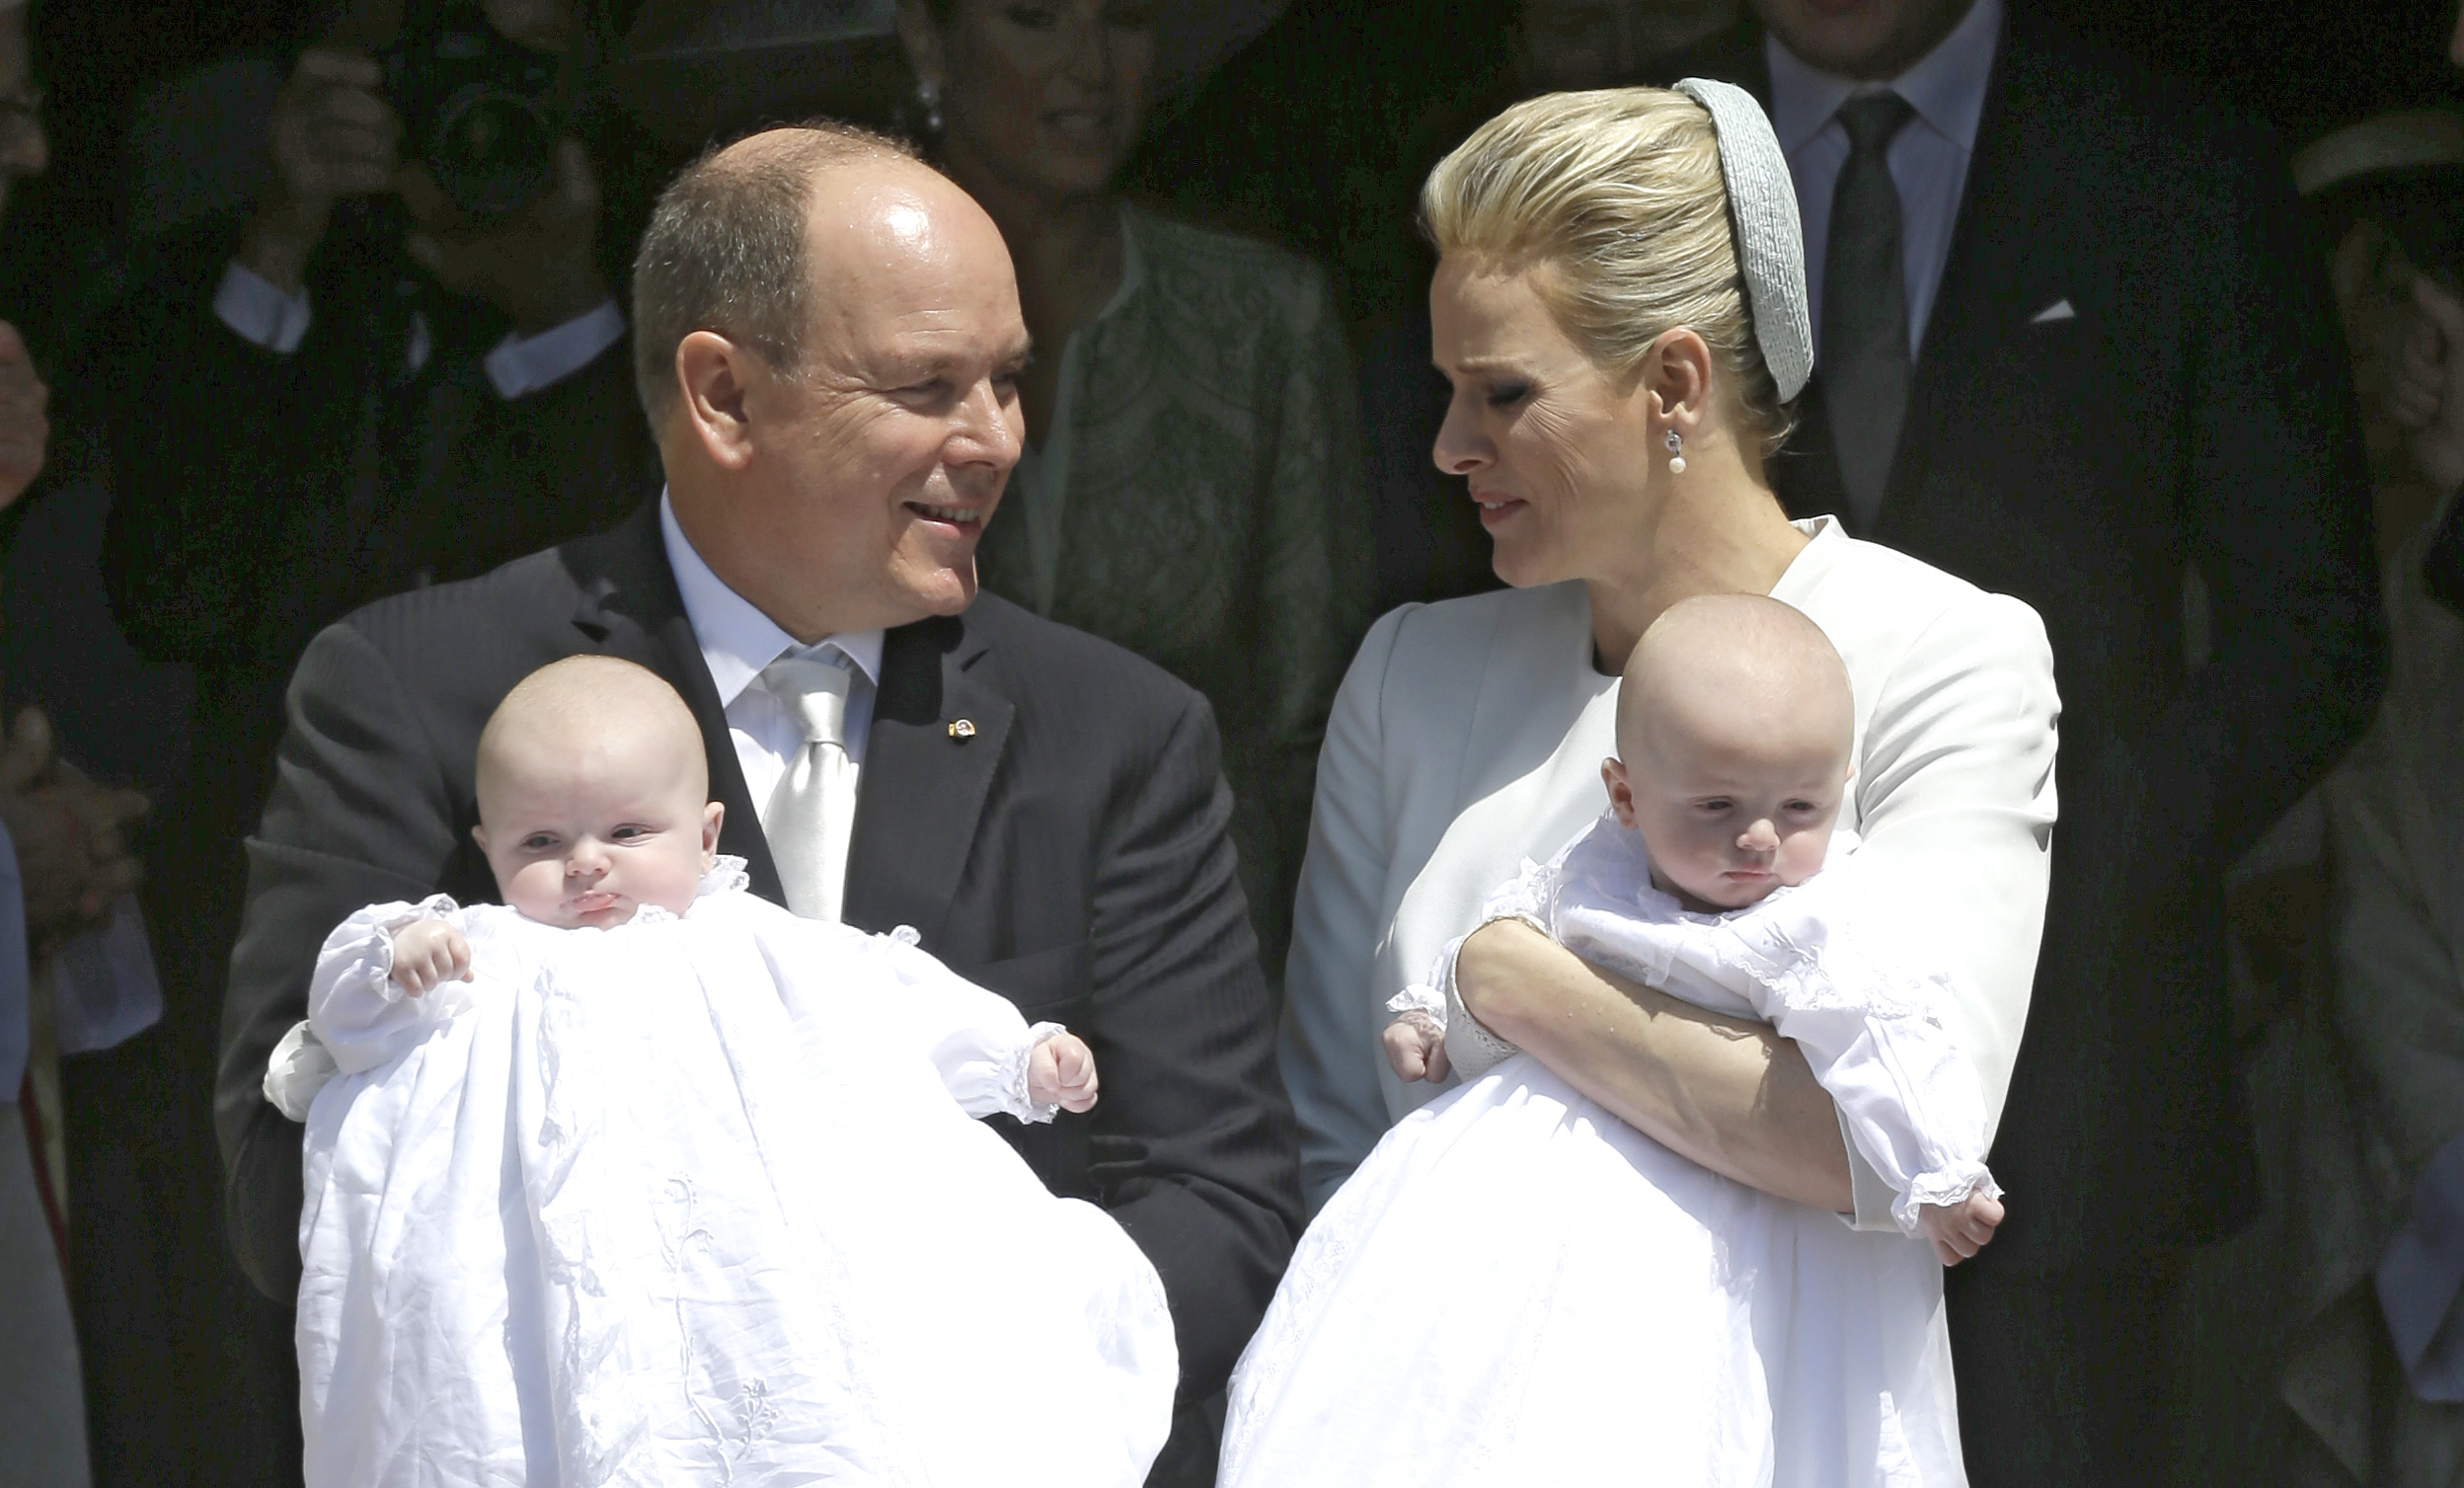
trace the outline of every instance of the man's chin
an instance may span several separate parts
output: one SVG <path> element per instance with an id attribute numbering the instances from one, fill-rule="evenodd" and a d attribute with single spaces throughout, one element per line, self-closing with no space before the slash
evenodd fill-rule
<path id="1" fill-rule="evenodd" d="M 900 608 L 907 611 L 910 621 L 962 613 L 973 602 L 979 587 L 972 559 L 962 567 L 937 567 L 913 570 L 899 576 Z"/>

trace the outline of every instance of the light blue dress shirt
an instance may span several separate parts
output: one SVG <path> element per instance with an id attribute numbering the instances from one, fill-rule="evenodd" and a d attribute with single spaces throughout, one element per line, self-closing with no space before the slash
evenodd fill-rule
<path id="1" fill-rule="evenodd" d="M 1901 202 L 1901 229 L 1910 349 L 1921 357 L 1923 335 L 1948 259 L 2003 19 L 2002 0 L 1976 0 L 1969 12 L 1933 50 L 1888 83 L 1860 82 L 1817 70 L 1766 35 L 1774 130 L 1788 161 L 1801 208 L 1811 323 L 1821 327 L 1828 225 L 1836 184 L 1850 149 L 1845 127 L 1834 117 L 1840 106 L 1857 94 L 1887 90 L 1898 94 L 1916 113 L 1891 142 L 1886 159 Z"/>
<path id="2" fill-rule="evenodd" d="M 833 635 L 804 646 L 724 582 L 696 552 L 675 519 L 668 497 L 661 492 L 660 520 L 664 548 L 688 618 L 730 726 L 731 737 L 752 801 L 765 815 L 779 781 L 805 743 L 804 727 L 789 706 L 755 683 L 764 669 L 784 656 L 843 661 L 856 674 L 844 711 L 845 750 L 860 782 L 884 652 L 885 632 L 878 629 Z"/>

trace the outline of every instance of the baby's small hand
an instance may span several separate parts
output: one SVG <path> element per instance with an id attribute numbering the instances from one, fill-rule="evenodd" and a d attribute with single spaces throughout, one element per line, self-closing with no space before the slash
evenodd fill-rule
<path id="1" fill-rule="evenodd" d="M 1031 1100 L 1040 1105 L 1058 1105 L 1072 1112 L 1086 1112 L 1096 1103 L 1098 1084 L 1094 1058 L 1090 1047 L 1074 1035 L 1062 1033 L 1045 1040 L 1032 1052 L 1028 1071 L 1028 1092 Z"/>
<path id="2" fill-rule="evenodd" d="M 1402 1014 L 1384 1030 L 1382 1041 L 1390 1065 L 1400 1079 L 1407 1082 L 1443 1080 L 1449 1071 L 1442 1031 L 1428 1014 L 1417 1010 Z"/>
<path id="3" fill-rule="evenodd" d="M 423 919 L 394 933 L 391 980 L 411 997 L 418 997 L 447 980 L 471 980 L 471 948 L 462 933 L 448 922 Z"/>
<path id="4" fill-rule="evenodd" d="M 1959 1203 L 1946 1206 L 1920 1205 L 1919 1227 L 1944 1266 L 1955 1266 L 1978 1253 L 1991 1239 L 2005 1213 L 2003 1205 L 1979 1190 Z"/>

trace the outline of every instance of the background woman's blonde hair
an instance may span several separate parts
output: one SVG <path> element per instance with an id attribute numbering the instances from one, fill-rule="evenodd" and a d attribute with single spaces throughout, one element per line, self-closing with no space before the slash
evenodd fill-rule
<path id="1" fill-rule="evenodd" d="M 1689 327 L 1703 338 L 1729 376 L 1740 444 L 1756 444 L 1766 458 L 1780 447 L 1792 423 L 1756 342 L 1711 117 L 1703 107 L 1673 90 L 1629 88 L 1548 95 L 1515 105 L 1483 125 L 1434 167 L 1421 193 L 1422 227 L 1441 254 L 1465 254 L 1518 273 L 1546 266 L 1533 283 L 1569 335 L 1612 375 L 1631 374 L 1654 342 L 1673 327 Z"/>

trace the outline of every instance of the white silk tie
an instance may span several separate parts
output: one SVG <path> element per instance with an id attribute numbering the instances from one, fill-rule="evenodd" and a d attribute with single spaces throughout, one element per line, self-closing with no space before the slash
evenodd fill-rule
<path id="1" fill-rule="evenodd" d="M 845 715 L 853 671 L 835 659 L 782 658 L 760 673 L 760 682 L 803 726 L 806 742 L 773 792 L 762 822 L 790 908 L 802 917 L 839 921 L 852 821 L 856 807 L 856 771 L 845 744 Z"/>

